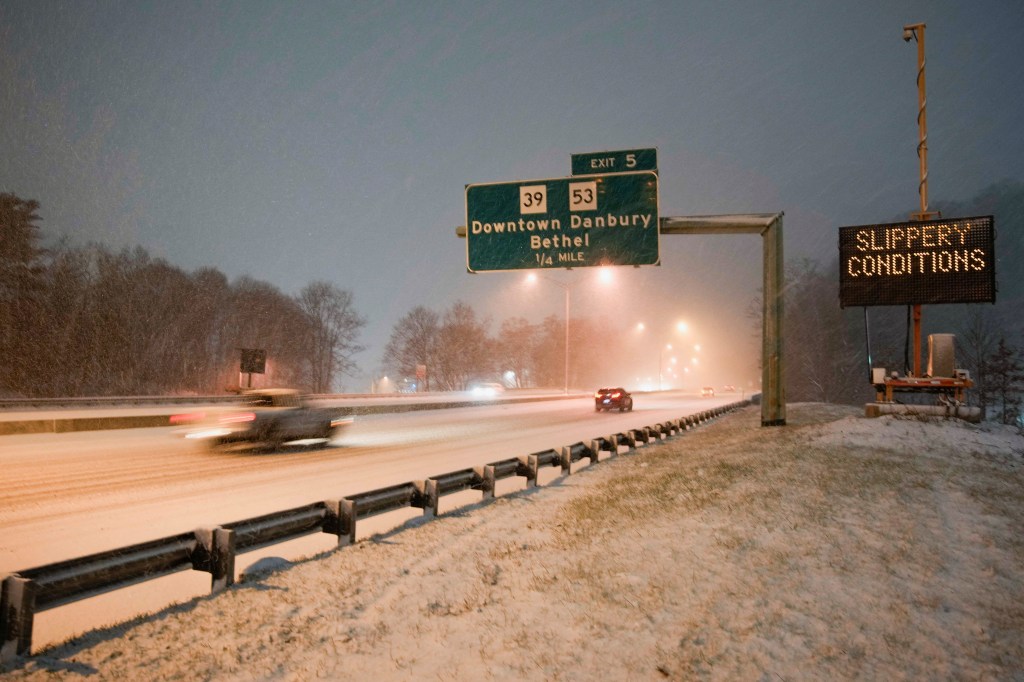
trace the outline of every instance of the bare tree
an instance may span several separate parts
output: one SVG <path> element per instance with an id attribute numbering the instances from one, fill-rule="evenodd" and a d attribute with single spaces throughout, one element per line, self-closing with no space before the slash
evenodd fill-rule
<path id="1" fill-rule="evenodd" d="M 45 355 L 49 360 L 47 368 L 34 372 L 34 384 L 38 396 L 83 395 L 88 368 L 86 348 L 94 336 L 89 306 L 90 288 L 90 258 L 84 250 L 68 248 L 65 242 L 49 251 L 45 268 L 45 292 L 43 308 L 50 313 L 38 328 Z"/>
<path id="2" fill-rule="evenodd" d="M 987 379 L 988 359 L 995 351 L 998 341 L 998 334 L 992 314 L 984 308 L 977 306 L 972 306 L 967 318 L 959 329 L 958 337 L 961 341 L 957 348 L 962 351 L 962 365 L 970 371 L 975 388 L 971 396 L 981 409 L 983 415 L 987 413 L 991 391 Z"/>
<path id="3" fill-rule="evenodd" d="M 565 323 L 562 317 L 555 315 L 550 315 L 541 322 L 537 331 L 537 341 L 532 350 L 531 360 L 533 368 L 533 375 L 537 386 L 548 387 L 560 387 L 564 385 L 565 377 Z"/>
<path id="4" fill-rule="evenodd" d="M 785 294 L 786 299 L 785 312 L 786 393 L 791 399 L 846 403 L 856 403 L 864 400 L 870 392 L 865 359 L 865 341 L 858 311 L 844 311 L 838 307 L 838 281 L 820 271 L 817 263 L 808 258 L 787 266 Z M 755 326 L 756 333 L 760 337 L 762 324 L 760 299 L 756 299 L 748 308 L 748 314 Z"/>
<path id="5" fill-rule="evenodd" d="M 330 393 L 337 376 L 351 373 L 357 367 L 352 359 L 355 354 L 363 349 L 356 341 L 359 331 L 365 324 L 365 320 L 355 311 L 352 294 L 326 281 L 315 281 L 304 288 L 298 298 L 298 302 L 308 321 L 309 382 L 315 393 Z"/>
<path id="6" fill-rule="evenodd" d="M 392 372 L 401 377 L 415 377 L 419 366 L 425 367 L 424 384 L 421 388 L 417 383 L 417 389 L 429 391 L 431 379 L 433 375 L 440 329 L 440 322 L 438 313 L 418 305 L 394 325 L 381 362 Z"/>
<path id="7" fill-rule="evenodd" d="M 538 328 L 521 317 L 506 319 L 502 324 L 496 342 L 502 369 L 506 369 L 512 372 L 515 378 L 516 389 L 531 385 L 532 373 L 532 361 L 533 349 L 537 341 Z"/>
<path id="8" fill-rule="evenodd" d="M 495 364 L 493 346 L 487 332 L 490 320 L 478 318 L 473 308 L 462 301 L 456 301 L 444 315 L 438 338 L 437 361 L 437 369 L 435 373 L 443 390 L 465 390 L 472 379 L 487 376 L 494 371 Z"/>

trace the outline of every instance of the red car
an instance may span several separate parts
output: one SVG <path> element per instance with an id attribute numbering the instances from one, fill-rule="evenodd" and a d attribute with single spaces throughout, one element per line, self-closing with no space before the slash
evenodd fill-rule
<path id="1" fill-rule="evenodd" d="M 618 409 L 620 412 L 633 410 L 633 400 L 630 393 L 620 387 L 615 388 L 602 388 L 595 392 L 594 396 L 595 400 L 595 411 Z"/>

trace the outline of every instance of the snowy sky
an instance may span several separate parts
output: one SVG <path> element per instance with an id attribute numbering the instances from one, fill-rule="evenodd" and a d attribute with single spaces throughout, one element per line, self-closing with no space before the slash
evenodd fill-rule
<path id="1" fill-rule="evenodd" d="M 357 308 L 370 320 L 360 340 L 369 349 L 357 358 L 364 372 L 373 373 L 393 324 L 416 304 L 441 309 L 461 298 L 499 321 L 513 314 L 536 320 L 564 309 L 562 288 L 525 289 L 518 273 L 467 274 L 465 244 L 453 232 L 465 219 L 464 184 L 568 176 L 571 152 L 657 147 L 662 216 L 785 211 L 787 258 L 834 256 L 839 226 L 899 219 L 918 207 L 916 46 L 901 39 L 903 24 L 926 22 L 930 191 L 931 200 L 964 200 L 994 181 L 1023 178 L 1024 138 L 1019 129 L 1024 76 L 1024 3 L 988 0 L 973 2 L 609 2 L 602 0 L 558 2 L 124 2 L 5 0 L 0 7 L 0 190 L 40 201 L 45 236 L 68 235 L 117 247 L 137 244 L 187 270 L 213 265 L 231 277 L 248 274 L 295 294 L 308 282 L 324 278 L 354 293 Z M 744 311 L 760 284 L 760 242 L 751 237 L 666 237 L 659 268 L 619 268 L 613 288 L 600 288 L 588 270 L 552 274 L 572 285 L 574 314 L 607 315 L 623 322 L 685 319 L 708 346 L 753 337 Z M 657 347 L 671 332 L 652 331 L 647 341 Z"/>

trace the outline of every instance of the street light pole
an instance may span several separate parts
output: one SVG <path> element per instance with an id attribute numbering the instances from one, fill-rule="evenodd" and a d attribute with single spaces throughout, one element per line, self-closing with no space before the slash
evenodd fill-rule
<path id="1" fill-rule="evenodd" d="M 564 366 L 564 393 L 568 396 L 569 374 L 569 362 L 570 358 L 569 351 L 569 345 L 570 333 L 569 329 L 570 321 L 570 288 L 569 284 L 559 284 L 563 286 L 565 294 L 565 343 Z"/>
<path id="2" fill-rule="evenodd" d="M 565 338 L 564 361 L 564 393 L 568 396 L 570 351 L 569 350 L 570 328 L 570 289 L 573 283 L 565 283 L 558 280 L 531 273 L 527 276 L 527 281 L 534 281 L 537 277 L 542 278 L 562 288 L 565 294 Z"/>
<path id="3" fill-rule="evenodd" d="M 663 391 L 663 366 L 664 350 L 672 350 L 671 344 L 667 344 L 661 348 L 659 352 L 659 391 Z"/>

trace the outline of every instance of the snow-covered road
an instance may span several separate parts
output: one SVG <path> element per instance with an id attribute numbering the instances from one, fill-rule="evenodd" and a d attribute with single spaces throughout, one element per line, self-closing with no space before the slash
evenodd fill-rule
<path id="1" fill-rule="evenodd" d="M 594 413 L 591 399 L 481 406 L 360 417 L 333 447 L 265 453 L 212 452 L 167 428 L 8 436 L 0 440 L 0 575 L 41 565 L 298 506 L 583 441 L 688 415 L 732 400 L 722 398 L 711 400 L 676 394 L 638 395 L 633 413 Z M 39 644 L 203 593 L 209 590 L 209 577 L 203 573 L 186 572 L 38 614 L 35 642 Z M 265 556 L 280 555 L 292 560 L 330 548 L 333 536 L 315 536 L 239 556 L 235 569 L 239 573 Z M 401 522 L 416 512 L 410 510 L 360 524 L 360 537 Z M 505 490 L 522 484 L 518 481 L 502 482 Z"/>
<path id="2" fill-rule="evenodd" d="M 722 398 L 712 401 L 667 395 L 639 396 L 633 413 L 594 414 L 589 399 L 466 408 L 361 417 L 333 448 L 264 454 L 212 452 L 177 436 L 172 428 L 8 436 L 0 444 L 0 574 L 12 571 L 279 510 L 551 448 L 680 417 L 728 401 Z"/>

